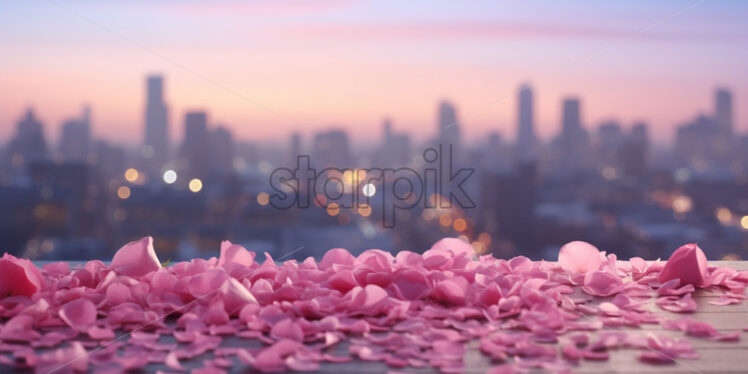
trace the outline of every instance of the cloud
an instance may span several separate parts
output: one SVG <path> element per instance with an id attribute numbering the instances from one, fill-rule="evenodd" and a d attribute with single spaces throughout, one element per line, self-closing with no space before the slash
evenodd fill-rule
<path id="1" fill-rule="evenodd" d="M 136 1 L 118 5 L 139 10 L 148 9 L 174 14 L 193 15 L 199 16 L 204 15 L 222 16 L 248 14 L 287 14 L 317 12 L 324 12 L 347 7 L 357 2 L 357 0 L 254 0 L 247 1 L 227 0 L 217 0 L 208 2 L 192 0 L 183 1 L 163 0 Z"/>
<path id="2" fill-rule="evenodd" d="M 638 28 L 626 29 L 587 25 L 546 24 L 527 22 L 493 21 L 463 20 L 459 21 L 442 21 L 399 23 L 337 24 L 292 26 L 286 30 L 290 36 L 315 38 L 333 40 L 371 40 L 398 41 L 483 40 L 493 41 L 512 40 L 559 40 L 620 39 L 628 37 L 637 32 Z M 648 30 L 639 37 L 649 40 L 668 41 L 707 39 L 734 39 L 735 35 L 708 34 L 691 32 L 667 32 L 656 30 Z"/>

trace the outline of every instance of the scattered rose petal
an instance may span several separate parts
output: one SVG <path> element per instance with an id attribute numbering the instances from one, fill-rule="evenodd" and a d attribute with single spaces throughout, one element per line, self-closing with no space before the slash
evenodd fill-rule
<path id="1" fill-rule="evenodd" d="M 131 242 L 125 245 L 116 252 L 109 267 L 120 274 L 131 276 L 141 276 L 157 270 L 162 266 L 156 255 L 153 245 L 153 238 L 149 236 L 136 241 Z"/>
<path id="2" fill-rule="evenodd" d="M 622 291 L 623 289 L 623 284 L 620 278 L 616 275 L 605 271 L 594 270 L 587 273 L 584 279 L 584 291 L 591 295 L 604 297 L 613 295 Z"/>
<path id="3" fill-rule="evenodd" d="M 707 260 L 704 253 L 694 242 L 683 246 L 676 250 L 670 257 L 657 278 L 662 283 L 674 279 L 680 279 L 680 284 L 690 284 L 697 287 L 703 284 L 707 276 Z"/>
<path id="4" fill-rule="evenodd" d="M 71 327 L 75 328 L 86 329 L 96 321 L 97 317 L 97 309 L 93 302 L 87 299 L 84 298 L 71 301 L 62 306 L 59 312 L 60 318 Z"/>
<path id="5" fill-rule="evenodd" d="M 51 263 L 39 270 L 29 262 L 6 255 L 0 260 L 0 270 L 11 269 L 9 273 L 0 273 L 0 296 L 0 364 L 46 372 L 60 367 L 60 371 L 89 370 L 93 372 L 150 371 L 149 365 L 163 363 L 169 370 L 208 373 L 243 370 L 234 366 L 236 362 L 257 371 L 318 371 L 322 362 L 379 361 L 394 370 L 428 368 L 446 373 L 464 372 L 468 346 L 478 339 L 480 351 L 499 366 L 490 372 L 568 372 L 590 360 L 606 360 L 622 349 L 638 349 L 641 362 L 661 364 L 699 356 L 687 340 L 653 334 L 629 334 L 624 331 L 646 324 L 660 324 L 666 330 L 682 331 L 685 337 L 729 344 L 740 339 L 741 331 L 722 332 L 709 324 L 688 318 L 666 319 L 662 315 L 691 312 L 700 307 L 692 297 L 697 285 L 712 295 L 710 305 L 741 304 L 748 281 L 748 273 L 724 267 L 707 267 L 701 282 L 684 278 L 680 264 L 690 253 L 674 255 L 670 263 L 645 261 L 637 258 L 621 263 L 613 253 L 606 256 L 587 243 L 573 242 L 564 246 L 557 265 L 520 256 L 507 260 L 484 256 L 475 258 L 472 246 L 460 239 L 443 239 L 422 254 L 402 251 L 395 256 L 382 250 L 366 250 L 357 257 L 342 248 L 328 251 L 319 262 L 312 258 L 275 263 L 268 253 L 260 264 L 253 253 L 229 242 L 221 243 L 221 256 L 174 263 L 161 268 L 149 237 L 123 246 L 110 266 L 96 260 L 71 269 L 66 263 Z M 325 350 L 347 344 L 348 350 L 332 355 Z M 27 286 L 18 287 L 6 280 L 20 276 Z M 246 340 L 247 344 L 224 343 L 227 336 Z M 656 314 L 648 309 L 653 302 L 666 312 Z M 86 359 L 72 363 L 66 358 L 82 356 Z"/>
<path id="6" fill-rule="evenodd" d="M 44 280 L 40 273 L 38 268 L 27 259 L 20 259 L 6 253 L 0 259 L 0 295 L 4 296 L 9 295 L 16 295 L 31 296 L 42 288 Z"/>
<path id="7" fill-rule="evenodd" d="M 573 241 L 561 247 L 558 257 L 558 262 L 561 267 L 570 272 L 581 273 L 586 273 L 590 271 L 599 269 L 603 261 L 600 251 L 594 246 L 586 242 L 580 241 Z"/>

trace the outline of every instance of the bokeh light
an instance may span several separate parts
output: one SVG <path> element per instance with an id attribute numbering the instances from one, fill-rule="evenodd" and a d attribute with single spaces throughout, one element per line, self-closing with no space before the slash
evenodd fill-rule
<path id="1" fill-rule="evenodd" d="M 193 178 L 195 179 L 190 180 L 188 187 L 193 193 L 196 193 L 202 190 L 203 186 L 203 184 L 201 180 L 197 178 Z"/>
<path id="2" fill-rule="evenodd" d="M 326 209 L 328 214 L 331 216 L 336 216 L 340 213 L 340 209 L 339 205 L 333 202 L 333 203 L 328 204 Z"/>
<path id="3" fill-rule="evenodd" d="M 269 203 L 269 195 L 265 192 L 260 192 L 257 196 L 257 201 L 259 205 L 264 206 L 268 205 Z"/>
<path id="4" fill-rule="evenodd" d="M 171 170 L 166 170 L 163 174 L 163 178 L 164 182 L 168 184 L 172 184 L 176 182 L 178 176 L 176 172 L 175 171 L 170 169 Z"/>
<path id="5" fill-rule="evenodd" d="M 139 173 L 136 169 L 132 168 L 128 168 L 125 172 L 125 179 L 129 182 L 135 182 L 138 178 L 139 177 Z"/>
<path id="6" fill-rule="evenodd" d="M 364 217 L 368 217 L 371 214 L 372 210 L 370 205 L 366 204 L 361 204 L 363 205 L 359 206 L 358 211 L 359 214 Z"/>
<path id="7" fill-rule="evenodd" d="M 370 197 L 374 196 L 376 192 L 376 188 L 373 184 L 369 183 L 365 185 L 364 185 L 362 189 L 363 194 L 368 197 Z"/>
<path id="8" fill-rule="evenodd" d="M 124 200 L 125 199 L 129 198 L 131 194 L 131 191 L 129 187 L 125 186 L 120 186 L 117 190 L 117 195 L 119 198 Z"/>
<path id="9" fill-rule="evenodd" d="M 455 231 L 462 232 L 466 230 L 467 229 L 467 225 L 466 221 L 462 218 L 456 218 L 453 223 L 453 227 Z"/>

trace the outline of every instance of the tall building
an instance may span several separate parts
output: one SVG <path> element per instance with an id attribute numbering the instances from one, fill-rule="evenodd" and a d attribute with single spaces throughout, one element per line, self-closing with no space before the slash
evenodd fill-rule
<path id="1" fill-rule="evenodd" d="M 392 123 L 390 119 L 385 119 L 383 123 L 383 136 L 380 156 L 378 160 L 382 166 L 402 167 L 408 164 L 411 159 L 410 140 L 409 136 L 404 133 L 395 133 L 392 128 Z"/>
<path id="2" fill-rule="evenodd" d="M 574 173 L 583 171 L 590 165 L 591 161 L 588 156 L 589 148 L 589 143 L 588 134 L 581 124 L 580 105 L 579 99 L 573 98 L 568 98 L 563 100 L 562 109 L 562 130 L 559 139 L 559 154 L 557 170 L 563 174 Z"/>
<path id="3" fill-rule="evenodd" d="M 18 167 L 24 166 L 34 162 L 47 159 L 49 155 L 46 141 L 44 137 L 42 124 L 35 116 L 33 109 L 29 108 L 23 117 L 19 120 L 15 137 L 11 141 L 7 149 L 9 158 L 13 166 Z"/>
<path id="4" fill-rule="evenodd" d="M 313 154 L 312 161 L 317 168 L 328 168 L 326 167 L 343 168 L 353 166 L 349 146 L 347 133 L 344 130 L 335 129 L 315 134 L 313 146 Z"/>
<path id="5" fill-rule="evenodd" d="M 580 103 L 579 99 L 573 98 L 568 98 L 563 101 L 562 128 L 563 134 L 574 134 L 581 129 L 580 108 Z"/>
<path id="6" fill-rule="evenodd" d="M 623 175 L 631 177 L 644 177 L 648 170 L 649 160 L 649 138 L 647 125 L 644 123 L 636 123 L 633 127 L 630 133 L 623 144 L 619 156 L 621 161 Z"/>
<path id="7" fill-rule="evenodd" d="M 64 122 L 62 128 L 59 151 L 66 162 L 84 162 L 91 151 L 90 120 L 90 109 L 87 105 L 83 110 L 81 118 L 71 119 Z"/>
<path id="8" fill-rule="evenodd" d="M 438 109 L 438 135 L 439 133 L 438 143 L 446 146 L 450 144 L 456 147 L 458 147 L 460 143 L 460 126 L 458 122 L 456 108 L 451 102 L 445 100 L 440 103 Z"/>
<path id="9" fill-rule="evenodd" d="M 162 168 L 169 158 L 168 109 L 164 103 L 163 90 L 163 77 L 156 75 L 147 77 L 147 92 L 145 116 L 145 134 L 143 151 L 142 153 L 145 158 L 144 170 L 153 174 L 160 174 Z"/>
<path id="10" fill-rule="evenodd" d="M 206 112 L 200 111 L 186 113 L 185 117 L 184 140 L 181 150 L 182 167 L 184 168 L 188 176 L 192 178 L 205 178 L 208 172 L 210 162 L 207 156 L 210 151 L 209 145 L 207 123 L 207 116 Z"/>
<path id="11" fill-rule="evenodd" d="M 701 114 L 689 122 L 678 127 L 676 133 L 675 149 L 679 166 L 685 166 L 706 165 L 712 158 L 713 150 L 715 122 L 713 118 L 707 115 Z"/>
<path id="12" fill-rule="evenodd" d="M 293 132 L 290 138 L 289 151 L 289 159 L 286 164 L 290 166 L 295 166 L 297 162 L 297 157 L 301 155 L 303 151 L 302 148 L 302 138 L 300 132 Z"/>
<path id="13" fill-rule="evenodd" d="M 731 135 L 733 130 L 732 94 L 730 91 L 724 88 L 718 88 L 715 93 L 715 117 L 716 125 L 720 133 L 726 135 Z"/>
<path id="14" fill-rule="evenodd" d="M 533 100 L 533 93 L 532 88 L 526 84 L 520 88 L 518 106 L 517 134 L 516 149 L 516 159 L 520 162 L 526 162 L 535 160 L 534 148 L 535 144 L 534 125 Z"/>
<path id="15" fill-rule="evenodd" d="M 217 126 L 210 134 L 210 146 L 209 153 L 211 156 L 211 172 L 223 175 L 229 174 L 233 168 L 233 162 L 235 154 L 233 139 L 231 132 L 226 128 L 222 126 Z"/>
<path id="16" fill-rule="evenodd" d="M 619 123 L 614 120 L 610 120 L 599 125 L 598 130 L 598 161 L 602 167 L 619 167 L 618 159 L 620 147 L 624 140 L 624 137 Z"/>

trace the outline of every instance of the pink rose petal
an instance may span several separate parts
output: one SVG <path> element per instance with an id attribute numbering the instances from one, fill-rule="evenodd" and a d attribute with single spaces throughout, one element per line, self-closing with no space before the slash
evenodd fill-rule
<path id="1" fill-rule="evenodd" d="M 290 318 L 288 318 L 276 323 L 272 328 L 270 332 L 271 337 L 280 340 L 285 339 L 289 339 L 295 341 L 301 342 L 304 338 L 304 334 L 300 325 Z"/>
<path id="2" fill-rule="evenodd" d="M 234 263 L 249 267 L 254 263 L 255 253 L 248 251 L 243 247 L 226 240 L 221 243 L 220 256 L 218 261 L 218 265 L 221 266 L 228 263 Z"/>
<path id="3" fill-rule="evenodd" d="M 168 353 L 164 362 L 167 367 L 174 370 L 184 371 L 185 369 L 181 364 L 175 352 L 173 351 Z"/>
<path id="4" fill-rule="evenodd" d="M 6 253 L 0 259 L 0 297 L 4 297 L 8 295 L 18 295 L 31 296 L 42 288 L 44 284 L 44 280 L 38 268 L 27 259 L 20 259 Z"/>
<path id="5" fill-rule="evenodd" d="M 583 290 L 589 294 L 595 296 L 603 296 L 601 297 L 611 296 L 622 291 L 623 289 L 623 284 L 621 280 L 618 276 L 604 271 L 595 270 L 587 272 L 585 276 Z"/>
<path id="6" fill-rule="evenodd" d="M 586 273 L 593 270 L 597 270 L 604 261 L 599 250 L 594 246 L 586 242 L 580 241 L 573 241 L 561 247 L 558 257 L 558 262 L 561 267 L 567 271 L 577 273 Z"/>
<path id="7" fill-rule="evenodd" d="M 130 242 L 118 250 L 115 254 L 110 265 L 110 268 L 120 274 L 131 276 L 141 276 L 157 270 L 162 266 L 156 255 L 153 245 L 153 238 L 149 236 L 136 241 Z"/>
<path id="8" fill-rule="evenodd" d="M 351 266 L 354 264 L 355 258 L 354 256 L 350 254 L 347 250 L 339 248 L 335 248 L 330 250 L 326 252 L 319 264 L 319 268 L 323 270 L 331 269 L 334 265 Z"/>
<path id="9" fill-rule="evenodd" d="M 62 306 L 59 312 L 60 318 L 71 327 L 78 329 L 86 329 L 96 321 L 97 317 L 97 309 L 93 302 L 85 298 L 81 298 L 68 302 Z"/>
<path id="10" fill-rule="evenodd" d="M 680 279 L 680 284 L 684 285 L 689 284 L 697 287 L 703 284 L 707 276 L 707 260 L 704 253 L 694 242 L 683 246 L 676 250 L 671 256 L 658 276 L 658 280 L 662 283 L 674 279 Z"/>

